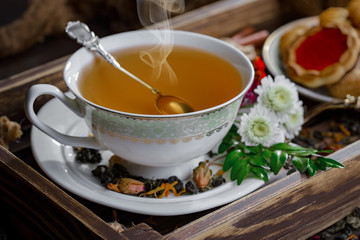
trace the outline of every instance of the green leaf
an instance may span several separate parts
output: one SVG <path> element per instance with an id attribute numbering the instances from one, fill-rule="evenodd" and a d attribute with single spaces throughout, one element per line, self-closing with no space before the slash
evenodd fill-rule
<path id="1" fill-rule="evenodd" d="M 244 146 L 244 150 L 247 152 L 249 152 L 253 154 L 257 154 L 258 153 L 258 149 L 256 147 L 250 146 Z"/>
<path id="2" fill-rule="evenodd" d="M 234 164 L 231 170 L 230 177 L 230 178 L 232 181 L 236 180 L 238 175 L 242 168 L 244 168 L 247 164 L 248 166 L 247 160 L 242 158 L 238 160 L 234 163 Z"/>
<path id="3" fill-rule="evenodd" d="M 309 158 L 304 157 L 300 157 L 294 156 L 293 158 L 292 156 L 292 160 L 294 167 L 295 165 L 295 168 L 301 172 L 305 172 L 307 170 L 309 163 Z"/>
<path id="4" fill-rule="evenodd" d="M 333 150 L 320 150 L 315 153 L 332 153 L 335 151 Z"/>
<path id="5" fill-rule="evenodd" d="M 268 150 L 269 149 L 264 149 L 264 151 L 262 153 L 262 158 L 269 162 L 270 162 L 270 159 L 272 151 Z"/>
<path id="6" fill-rule="evenodd" d="M 265 167 L 268 166 L 268 162 L 261 156 L 259 155 L 256 155 L 249 157 L 249 163 L 253 165 L 261 167 Z"/>
<path id="7" fill-rule="evenodd" d="M 236 133 L 238 132 L 238 127 L 234 124 L 233 124 L 230 129 L 229 132 Z"/>
<path id="8" fill-rule="evenodd" d="M 229 131 L 223 139 L 220 145 L 219 146 L 218 151 L 220 154 L 223 153 L 233 146 L 237 141 L 237 137 L 238 138 L 241 136 L 237 133 L 237 129 L 239 129 L 234 125 L 233 124 Z"/>
<path id="9" fill-rule="evenodd" d="M 277 143 L 279 144 L 275 144 L 270 147 L 271 150 L 280 150 L 292 155 L 303 156 L 308 156 L 317 152 L 317 150 L 304 148 L 298 145 L 290 145 L 286 143 Z"/>
<path id="10" fill-rule="evenodd" d="M 283 166 L 287 158 L 288 154 L 282 151 L 278 150 L 273 152 L 272 153 L 270 159 L 270 166 L 272 173 L 273 171 L 276 176 L 278 174 L 280 170 Z"/>
<path id="11" fill-rule="evenodd" d="M 344 165 L 340 163 L 333 159 L 320 157 L 316 160 L 321 161 L 322 161 L 326 162 L 327 166 L 333 168 L 344 168 Z"/>
<path id="12" fill-rule="evenodd" d="M 251 171 L 251 166 L 250 168 L 249 164 L 245 164 L 240 170 L 237 175 L 237 184 L 240 185 L 244 179 L 248 176 Z"/>
<path id="13" fill-rule="evenodd" d="M 291 151 L 303 151 L 305 149 L 306 151 L 306 148 L 304 148 L 298 145 L 290 145 L 287 143 L 279 143 L 272 145 L 270 148 L 274 150 Z"/>
<path id="14" fill-rule="evenodd" d="M 316 150 L 310 149 L 306 149 L 308 150 L 298 151 L 285 151 L 289 154 L 293 156 L 297 156 L 306 157 L 314 154 L 315 152 L 316 154 Z"/>
<path id="15" fill-rule="evenodd" d="M 319 160 L 321 161 L 319 161 L 318 159 L 314 161 L 314 163 L 317 167 L 319 170 L 326 171 L 327 167 L 327 163 L 324 161 Z"/>
<path id="16" fill-rule="evenodd" d="M 223 166 L 223 171 L 227 171 L 233 166 L 235 162 L 241 158 L 243 156 L 243 152 L 239 149 L 233 149 L 233 150 L 229 152 L 226 156 Z"/>
<path id="17" fill-rule="evenodd" d="M 309 176 L 314 176 L 318 170 L 318 168 L 310 158 L 308 167 L 307 171 Z"/>
<path id="18" fill-rule="evenodd" d="M 218 151 L 220 154 L 225 152 L 226 151 L 236 143 L 234 142 L 236 142 L 232 133 L 228 133 L 224 138 L 220 145 L 219 146 Z"/>
<path id="19" fill-rule="evenodd" d="M 219 145 L 218 151 L 220 154 L 223 153 L 233 146 L 233 144 L 230 144 L 223 142 Z"/>
<path id="20" fill-rule="evenodd" d="M 268 175 L 265 169 L 264 169 L 260 167 L 253 166 L 251 169 L 251 172 L 257 177 L 265 181 L 266 182 L 268 182 L 269 178 L 268 180 Z"/>

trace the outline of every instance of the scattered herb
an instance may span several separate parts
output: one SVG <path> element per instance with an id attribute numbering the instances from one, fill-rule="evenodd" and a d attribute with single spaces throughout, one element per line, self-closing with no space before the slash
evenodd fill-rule
<path id="1" fill-rule="evenodd" d="M 188 181 L 185 187 L 187 189 L 187 193 L 190 194 L 195 194 L 199 192 L 204 192 L 212 189 L 221 185 L 226 182 L 226 180 L 223 176 L 224 171 L 220 171 L 215 174 L 212 174 L 212 170 L 209 167 L 210 165 L 215 163 L 206 164 L 208 163 L 201 161 L 203 162 L 199 162 L 198 166 L 194 169 L 193 170 L 193 181 Z M 218 160 L 219 159 L 215 159 L 214 161 Z"/>
<path id="2" fill-rule="evenodd" d="M 83 163 L 100 163 L 102 159 L 101 155 L 98 150 L 87 148 L 78 147 L 74 147 L 73 149 L 75 153 L 76 154 L 75 159 L 76 160 Z"/>
<path id="3" fill-rule="evenodd" d="M 334 224 L 311 237 L 307 239 L 310 240 L 341 240 L 339 239 L 346 240 L 354 240 L 359 239 L 360 233 L 360 208 L 356 208 L 352 213 Z"/>
<path id="4" fill-rule="evenodd" d="M 92 169 L 92 174 L 96 177 L 100 179 L 101 186 L 102 185 L 106 187 L 110 183 L 115 183 L 114 179 L 118 179 L 117 178 L 113 171 L 108 166 L 102 165 L 98 165 L 93 171 Z"/>
<path id="5" fill-rule="evenodd" d="M 209 184 L 212 174 L 212 170 L 207 166 L 205 162 L 200 162 L 196 168 L 194 169 L 193 170 L 193 179 L 200 190 L 204 188 Z"/>
<path id="6" fill-rule="evenodd" d="M 179 192 L 177 191 L 175 187 L 178 183 L 178 181 L 175 181 L 171 183 L 167 181 L 167 182 L 162 183 L 160 186 L 154 189 L 147 192 L 142 193 L 138 196 L 143 196 L 154 195 L 156 199 L 157 198 L 161 198 L 165 196 L 168 197 L 170 190 L 175 196 L 179 196 L 186 191 L 185 188 L 181 188 L 183 189 Z M 181 184 L 182 186 L 182 183 Z"/>
<path id="7" fill-rule="evenodd" d="M 185 188 L 187 193 L 192 195 L 193 194 L 197 194 L 199 191 L 197 187 L 196 187 L 192 181 L 188 181 L 185 186 Z"/>
<path id="8" fill-rule="evenodd" d="M 144 191 L 145 189 L 144 183 L 140 181 L 131 178 L 127 178 L 123 177 L 124 178 L 119 178 L 115 184 L 111 183 L 110 182 L 107 186 L 107 188 L 112 190 L 118 192 L 131 195 L 136 195 Z"/>
<path id="9" fill-rule="evenodd" d="M 190 181 L 184 187 L 184 183 L 176 176 L 172 176 L 166 179 L 165 178 L 159 179 L 148 179 L 141 177 L 131 175 L 122 164 L 122 159 L 114 155 L 109 159 L 109 166 L 99 165 L 91 172 L 94 176 L 100 179 L 101 184 L 110 190 L 126 194 L 135 195 L 142 197 L 149 197 L 160 198 L 168 196 L 171 191 L 175 196 L 179 196 L 182 194 L 195 194 L 199 192 L 207 191 L 224 183 L 225 179 L 220 174 L 210 175 L 206 174 L 208 179 L 201 189 L 196 186 Z M 200 163 L 197 171 L 201 169 L 201 173 L 205 168 L 207 172 L 211 173 L 211 172 L 205 162 Z"/>
<path id="10" fill-rule="evenodd" d="M 333 119 L 326 124 L 326 126 L 311 127 L 303 128 L 300 133 L 293 141 L 294 142 L 300 145 L 320 150 L 331 150 L 336 151 L 360 139 L 360 121 L 358 117 L 350 114 L 341 114 L 342 117 Z"/>

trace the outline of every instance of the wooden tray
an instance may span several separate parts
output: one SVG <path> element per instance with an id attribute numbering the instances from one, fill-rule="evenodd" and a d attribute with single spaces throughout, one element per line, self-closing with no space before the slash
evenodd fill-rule
<path id="1" fill-rule="evenodd" d="M 230 204 L 203 212 L 173 217 L 155 217 L 116 211 L 119 222 L 129 226 L 126 230 L 119 234 L 106 223 L 113 220 L 113 209 L 91 203 L 60 188 L 46 177 L 34 161 L 26 136 L 14 151 L 16 155 L 0 147 L 0 202 L 6 206 L 9 218 L 20 229 L 18 234 L 24 238 L 45 239 L 212 239 L 304 239 L 336 222 L 348 214 L 359 205 L 360 193 L 360 176 L 358 172 L 360 165 L 360 142 L 354 143 L 330 156 L 346 165 L 344 169 L 334 169 L 316 174 L 314 177 L 308 178 L 298 173 L 294 173 L 288 176 L 282 176 L 276 181 Z M 218 37 L 228 36 L 246 26 L 254 26 L 260 29 L 274 30 L 282 24 L 296 17 L 287 5 L 275 0 L 224 0 L 173 18 L 173 28 L 198 32 Z M 62 70 L 68 57 L 65 57 L 0 81 L 0 116 L 5 115 L 16 121 L 21 121 L 26 135 L 31 124 L 24 122 L 23 99 L 29 86 L 39 83 L 47 83 L 55 85 L 66 91 L 62 78 Z M 43 98 L 38 100 L 36 108 L 40 107 L 47 99 Z"/>

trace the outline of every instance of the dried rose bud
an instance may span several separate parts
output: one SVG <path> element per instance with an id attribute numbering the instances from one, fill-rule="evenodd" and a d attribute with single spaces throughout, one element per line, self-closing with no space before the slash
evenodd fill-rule
<path id="1" fill-rule="evenodd" d="M 110 183 L 107 187 L 112 190 L 118 192 L 131 195 L 135 195 L 139 193 L 144 191 L 145 189 L 144 183 L 140 181 L 129 178 L 120 178 L 116 184 L 114 184 Z"/>
<path id="2" fill-rule="evenodd" d="M 117 156 L 118 155 L 113 155 L 109 160 L 109 167 L 110 169 L 114 167 L 113 166 L 116 164 L 118 164 L 122 165 L 123 163 L 123 159 Z"/>
<path id="3" fill-rule="evenodd" d="M 129 178 L 120 178 L 118 182 L 118 184 L 120 192 L 127 194 L 135 195 L 145 190 L 145 187 L 143 182 Z"/>
<path id="4" fill-rule="evenodd" d="M 200 162 L 198 166 L 193 171 L 193 178 L 199 188 L 200 189 L 201 189 L 205 188 L 208 184 L 211 178 L 212 172 L 212 170 L 207 166 L 205 162 Z"/>

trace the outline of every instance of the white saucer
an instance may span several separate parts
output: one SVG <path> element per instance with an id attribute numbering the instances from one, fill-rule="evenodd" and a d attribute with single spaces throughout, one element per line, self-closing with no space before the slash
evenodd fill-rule
<path id="1" fill-rule="evenodd" d="M 33 154 L 37 162 L 43 171 L 53 180 L 58 184 L 69 191 L 88 200 L 113 208 L 141 214 L 145 214 L 161 216 L 167 216 L 185 214 L 196 212 L 209 209 L 229 203 L 242 197 L 257 189 L 265 184 L 262 180 L 254 178 L 246 178 L 239 187 L 236 183 L 229 180 L 229 176 L 225 174 L 226 183 L 209 191 L 193 195 L 188 195 L 177 197 L 170 196 L 162 199 L 144 198 L 117 193 L 107 189 L 100 184 L 99 179 L 95 178 L 91 172 L 96 166 L 95 164 L 86 164 L 75 161 L 72 147 L 62 145 L 34 127 L 32 127 L 31 136 L 31 142 Z M 85 136 L 89 133 L 84 121 L 66 108 L 61 102 L 56 99 L 52 99 L 42 107 L 38 113 L 40 119 L 60 132 L 78 136 L 82 135 Z M 101 164 L 107 165 L 108 160 L 113 154 L 109 151 L 101 152 L 104 161 Z M 217 166 L 214 166 L 213 172 L 217 170 Z"/>

